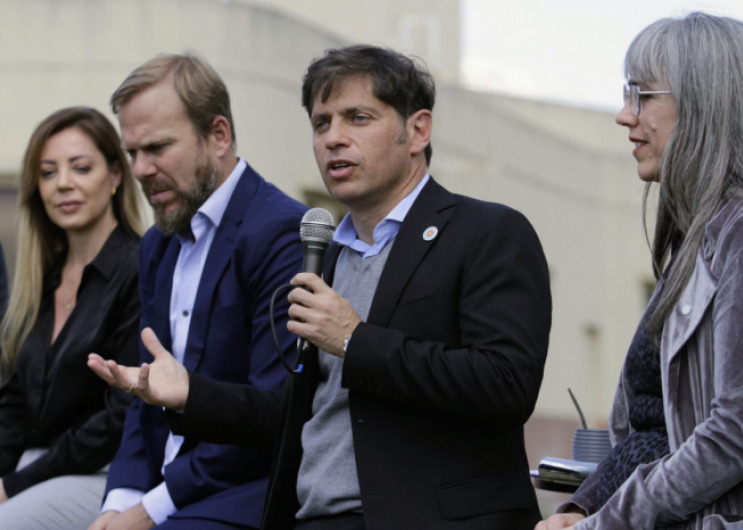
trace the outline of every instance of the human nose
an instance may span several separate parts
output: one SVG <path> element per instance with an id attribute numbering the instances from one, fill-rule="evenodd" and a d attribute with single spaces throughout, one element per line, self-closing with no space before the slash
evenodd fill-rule
<path id="1" fill-rule="evenodd" d="M 630 102 L 625 100 L 623 107 L 616 116 L 615 121 L 618 125 L 623 126 L 632 127 L 638 124 L 637 123 L 638 117 L 634 115 L 630 108 Z"/>
<path id="2" fill-rule="evenodd" d="M 327 149 L 331 150 L 336 149 L 339 147 L 347 146 L 349 142 L 349 138 L 345 126 L 337 120 L 335 123 L 330 123 L 325 134 L 325 144 Z"/>
<path id="3" fill-rule="evenodd" d="M 70 189 L 73 184 L 73 180 L 70 168 L 63 167 L 58 170 L 56 179 L 55 180 L 56 185 L 59 190 L 63 190 Z"/>
<path id="4" fill-rule="evenodd" d="M 132 172 L 135 177 L 140 180 L 157 173 L 157 169 L 150 157 L 143 153 L 134 155 L 132 162 Z"/>

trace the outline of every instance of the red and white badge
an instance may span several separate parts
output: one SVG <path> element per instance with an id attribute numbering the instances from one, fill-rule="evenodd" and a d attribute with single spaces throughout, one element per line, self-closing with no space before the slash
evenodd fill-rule
<path id="1" fill-rule="evenodd" d="M 438 228 L 434 226 L 431 226 L 424 230 L 423 235 L 423 239 L 426 241 L 430 241 L 434 239 L 438 234 Z"/>

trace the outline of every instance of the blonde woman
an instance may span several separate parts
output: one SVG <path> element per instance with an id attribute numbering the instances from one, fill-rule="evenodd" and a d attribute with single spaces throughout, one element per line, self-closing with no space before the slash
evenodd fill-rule
<path id="1" fill-rule="evenodd" d="M 138 292 L 137 249 L 142 227 L 135 185 L 115 130 L 105 117 L 91 108 L 78 107 L 60 110 L 43 121 L 33 134 L 26 153 L 19 188 L 20 225 L 16 268 L 8 309 L 0 327 L 0 379 L 0 524 L 4 530 L 67 528 L 84 528 L 97 516 L 106 481 L 105 467 L 117 450 L 130 395 L 109 387 L 86 368 L 87 355 L 93 351 L 131 365 L 138 360 L 138 323 L 140 312 Z"/>

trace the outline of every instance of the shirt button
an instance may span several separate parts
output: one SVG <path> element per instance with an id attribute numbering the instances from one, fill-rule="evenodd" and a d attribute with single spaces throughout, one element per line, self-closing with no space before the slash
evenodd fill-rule
<path id="1" fill-rule="evenodd" d="M 691 314 L 691 305 L 687 304 L 681 308 L 681 311 L 684 316 Z"/>
<path id="2" fill-rule="evenodd" d="M 189 316 L 189 312 L 186 310 L 185 309 L 182 313 L 182 314 L 184 317 L 188 317 Z"/>

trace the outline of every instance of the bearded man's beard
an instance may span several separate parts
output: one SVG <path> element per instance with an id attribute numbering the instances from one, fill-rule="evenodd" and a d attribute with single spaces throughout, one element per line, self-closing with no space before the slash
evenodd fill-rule
<path id="1" fill-rule="evenodd" d="M 188 237 L 191 233 L 191 220 L 201 206 L 216 189 L 217 179 L 217 170 L 211 161 L 205 156 L 205 161 L 196 167 L 194 174 L 194 182 L 190 189 L 184 190 L 169 188 L 175 195 L 175 208 L 166 212 L 164 208 L 153 204 L 155 223 L 156 225 L 165 236 L 176 234 Z M 150 183 L 143 183 L 143 188 L 147 197 L 158 186 L 158 182 L 154 181 Z"/>

